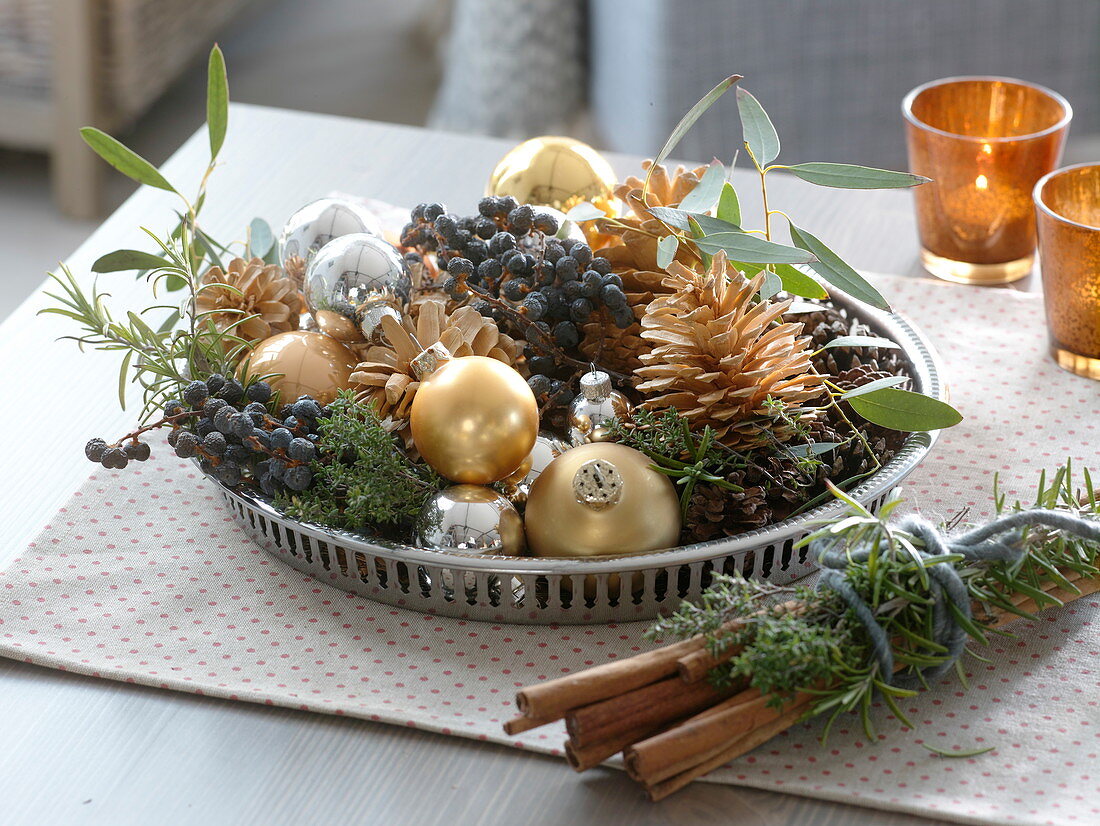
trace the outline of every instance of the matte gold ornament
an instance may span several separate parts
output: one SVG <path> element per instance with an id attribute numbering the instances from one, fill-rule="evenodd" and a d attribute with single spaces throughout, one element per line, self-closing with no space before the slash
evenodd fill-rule
<path id="1" fill-rule="evenodd" d="M 537 439 L 539 420 L 537 402 L 528 384 L 517 371 L 494 358 L 479 356 L 452 358 L 442 345 L 436 344 L 415 359 L 412 366 L 420 382 L 411 406 L 410 421 L 413 442 L 425 461 L 445 478 L 464 484 L 486 485 L 503 479 L 518 469 L 530 453 Z"/>
<path id="2" fill-rule="evenodd" d="M 544 432 L 539 434 L 530 453 L 518 469 L 502 481 L 505 494 L 513 504 L 522 505 L 526 503 L 532 484 L 551 462 L 570 447 L 555 435 Z"/>
<path id="3" fill-rule="evenodd" d="M 323 405 L 334 400 L 338 391 L 350 387 L 350 376 L 356 365 L 357 358 L 347 347 L 332 337 L 316 332 L 299 330 L 278 334 L 259 343 L 247 358 L 249 375 L 283 374 L 269 380 L 273 388 L 279 390 L 284 401 L 291 401 L 302 395 L 310 395 Z"/>
<path id="4" fill-rule="evenodd" d="M 493 171 L 486 188 L 486 195 L 514 197 L 520 203 L 549 206 L 559 210 L 565 210 L 570 200 L 610 199 L 616 183 L 616 176 L 609 163 L 592 147 L 580 141 L 562 136 L 541 136 L 525 141 L 511 150 L 502 158 Z"/>
<path id="5" fill-rule="evenodd" d="M 420 547 L 464 554 L 490 554 L 514 556 L 522 554 L 525 547 L 523 520 L 510 501 L 490 487 L 478 485 L 460 484 L 451 486 L 432 496 L 424 506 L 416 526 L 417 543 Z"/>
<path id="6" fill-rule="evenodd" d="M 634 449 L 615 443 L 591 443 L 569 450 L 554 460 L 536 479 L 529 493 L 525 515 L 528 545 L 536 555 L 548 557 L 578 557 L 638 554 L 675 546 L 680 536 L 681 518 L 679 502 L 674 486 L 669 479 L 651 468 L 649 458 Z"/>
<path id="7" fill-rule="evenodd" d="M 581 376 L 579 383 L 580 392 L 571 404 L 567 420 L 569 441 L 575 446 L 595 441 L 603 441 L 605 434 L 604 423 L 612 419 L 626 419 L 631 408 L 627 398 L 613 389 L 608 373 L 594 369 Z"/>

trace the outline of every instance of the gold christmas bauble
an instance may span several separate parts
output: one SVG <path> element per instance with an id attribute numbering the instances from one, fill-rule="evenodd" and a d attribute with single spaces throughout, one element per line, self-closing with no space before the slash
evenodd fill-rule
<path id="1" fill-rule="evenodd" d="M 284 401 L 292 401 L 303 395 L 310 395 L 323 405 L 334 400 L 338 391 L 350 386 L 350 376 L 357 364 L 357 356 L 339 341 L 321 333 L 300 330 L 278 334 L 258 343 L 247 358 L 249 375 L 282 374 L 269 380 L 273 389 L 279 390 Z"/>
<path id="2" fill-rule="evenodd" d="M 486 188 L 486 195 L 505 196 L 510 195 L 521 203 L 549 206 L 564 211 L 569 208 L 566 203 L 573 200 L 611 199 L 617 179 L 609 163 L 592 147 L 578 140 L 561 136 L 541 136 L 525 141 L 508 152 L 494 168 Z"/>
<path id="3" fill-rule="evenodd" d="M 496 359 L 482 356 L 465 356 L 446 361 L 421 381 L 411 406 L 410 423 L 413 442 L 425 461 L 444 477 L 458 483 L 487 485 L 505 478 L 518 469 L 531 452 L 537 438 L 539 420 L 537 402 L 527 382 L 512 368 Z"/>
<path id="4" fill-rule="evenodd" d="M 578 557 L 637 554 L 675 546 L 679 538 L 681 526 L 680 504 L 674 486 L 668 477 L 652 469 L 649 458 L 634 449 L 616 443 L 596 442 L 570 449 L 554 460 L 535 480 L 530 489 L 525 514 L 526 532 L 529 546 L 536 555 L 548 557 Z"/>

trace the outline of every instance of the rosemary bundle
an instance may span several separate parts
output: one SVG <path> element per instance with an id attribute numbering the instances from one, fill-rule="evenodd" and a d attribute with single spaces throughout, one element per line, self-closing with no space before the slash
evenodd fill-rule
<path id="1" fill-rule="evenodd" d="M 824 569 L 816 588 L 803 584 L 784 587 L 719 575 L 697 605 L 687 603 L 649 630 L 651 639 L 682 639 L 645 654 L 526 688 L 516 695 L 522 715 L 505 726 L 510 733 L 564 718 L 570 737 L 565 750 L 572 767 L 583 771 L 622 751 L 628 772 L 657 800 L 761 744 L 802 719 L 824 715 L 823 740 L 839 715 L 858 711 L 868 737 L 874 739 L 873 700 L 879 696 L 903 724 L 910 725 L 896 700 L 925 689 L 953 668 L 966 686 L 961 655 L 983 659 L 970 646 L 983 646 L 1010 621 L 1100 590 L 1100 504 L 1087 470 L 1078 491 L 1068 466 L 1040 479 L 1034 506 L 1010 505 L 994 485 L 995 518 L 985 526 L 932 526 L 913 516 L 888 521 L 901 500 L 889 501 L 876 516 L 835 488 L 833 493 L 849 505 L 849 513 L 823 526 L 805 540 Z"/>

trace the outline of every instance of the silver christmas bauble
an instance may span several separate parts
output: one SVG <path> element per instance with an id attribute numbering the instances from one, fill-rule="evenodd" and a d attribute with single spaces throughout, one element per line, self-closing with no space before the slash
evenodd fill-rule
<path id="1" fill-rule="evenodd" d="M 283 229 L 279 241 L 279 248 L 283 264 L 292 256 L 302 257 L 307 265 L 315 253 L 332 240 L 353 233 L 367 233 L 383 238 L 383 231 L 381 223 L 377 216 L 362 205 L 353 201 L 336 198 L 322 198 L 306 205 L 290 216 Z"/>
<path id="2" fill-rule="evenodd" d="M 526 503 L 531 484 L 554 459 L 570 447 L 552 433 L 540 432 L 529 456 L 515 473 L 502 481 L 504 493 L 513 504 L 522 505 Z"/>
<path id="3" fill-rule="evenodd" d="M 309 265 L 305 276 L 304 293 L 307 306 L 322 332 L 345 341 L 365 338 L 369 341 L 377 341 L 381 335 L 381 317 L 387 314 L 396 316 L 409 299 L 411 288 L 410 272 L 402 257 L 394 247 L 384 240 L 368 233 L 355 233 L 332 240 L 318 251 Z"/>
<path id="4" fill-rule="evenodd" d="M 573 447 L 596 441 L 603 441 L 606 435 L 603 431 L 605 423 L 613 419 L 623 419 L 630 414 L 630 406 L 628 400 L 620 393 L 612 388 L 610 377 L 606 372 L 593 369 L 580 377 L 580 392 L 571 403 L 567 419 L 569 441 Z"/>
<path id="5" fill-rule="evenodd" d="M 526 545 L 522 520 L 515 508 L 506 498 L 487 486 L 461 484 L 451 486 L 433 495 L 423 507 L 416 526 L 416 542 L 422 548 L 474 555 L 489 554 L 516 556 L 522 553 Z"/>

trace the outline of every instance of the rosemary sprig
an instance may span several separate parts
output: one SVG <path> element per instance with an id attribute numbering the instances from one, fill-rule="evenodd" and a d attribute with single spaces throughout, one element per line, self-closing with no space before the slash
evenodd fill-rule
<path id="1" fill-rule="evenodd" d="M 834 721 L 845 712 L 859 712 L 868 737 L 875 737 L 870 711 L 873 699 L 878 695 L 903 724 L 912 727 L 896 700 L 917 692 L 894 684 L 895 675 L 882 673 L 865 629 L 846 604 L 831 590 L 816 591 L 802 586 L 783 587 L 718 574 L 698 604 L 684 604 L 677 612 L 655 624 L 648 634 L 651 638 L 706 636 L 712 655 L 734 653 L 710 672 L 711 679 L 718 687 L 746 679 L 780 708 L 798 690 L 815 695 L 806 716 L 826 715 L 823 740 Z M 871 610 L 891 641 L 896 672 L 923 682 L 920 671 L 952 661 L 946 647 L 936 643 L 930 569 L 942 564 L 954 567 L 975 606 L 972 619 L 954 611 L 954 618 L 976 645 L 986 645 L 1002 615 L 1032 616 L 1017 604 L 1023 595 L 1042 607 L 1061 603 L 1043 589 L 1052 585 L 1080 594 L 1070 577 L 1100 577 L 1100 547 L 1081 538 L 1045 528 L 1025 531 L 1022 540 L 1027 551 L 1018 561 L 987 559 L 968 561 L 958 554 L 922 555 L 922 539 L 888 522 L 901 500 L 886 503 L 877 516 L 834 487 L 833 494 L 849 505 L 849 515 L 822 527 L 799 545 L 825 539 L 841 550 L 870 549 L 864 561 L 852 555 L 843 575 Z M 1100 517 L 1100 508 L 1089 472 L 1083 474 L 1084 490 L 1077 490 L 1069 464 L 1039 481 L 1035 506 Z M 1019 502 L 1009 506 L 995 483 L 994 504 L 998 514 L 1025 509 Z M 793 597 L 798 609 L 772 610 L 767 607 L 781 595 Z M 744 620 L 725 630 L 718 630 L 735 617 Z M 960 661 L 956 661 L 956 672 L 966 685 Z"/>

